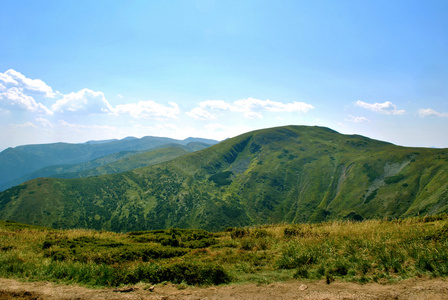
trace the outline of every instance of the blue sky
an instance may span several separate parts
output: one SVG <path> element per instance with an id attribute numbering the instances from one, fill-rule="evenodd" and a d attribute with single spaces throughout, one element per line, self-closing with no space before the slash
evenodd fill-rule
<path id="1" fill-rule="evenodd" d="M 190 136 L 212 138 L 220 140 L 255 129 L 292 124 L 327 126 L 342 133 L 359 134 L 405 146 L 434 147 L 448 147 L 448 1 L 377 0 L 373 1 L 214 1 L 210 0 L 184 1 L 20 1 L 0 0 L 0 149 L 26 144 L 58 142 L 81 142 L 130 136 L 165 136 L 182 139 Z"/>

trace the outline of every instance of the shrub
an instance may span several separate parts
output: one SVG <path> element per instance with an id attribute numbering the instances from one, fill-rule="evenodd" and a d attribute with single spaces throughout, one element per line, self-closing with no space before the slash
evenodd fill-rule
<path id="1" fill-rule="evenodd" d="M 298 267 L 296 271 L 293 275 L 293 278 L 297 279 L 304 278 L 308 278 L 309 276 L 307 268 L 303 266 L 299 267 Z"/>
<path id="2" fill-rule="evenodd" d="M 292 226 L 287 226 L 289 227 L 285 227 L 284 232 L 284 236 L 286 237 L 303 236 L 303 234 L 300 228 Z"/>
<path id="3" fill-rule="evenodd" d="M 50 250 L 45 252 L 44 255 L 45 257 L 49 257 L 54 261 L 64 261 L 73 258 L 73 255 L 66 249 L 52 249 Z"/>
<path id="4" fill-rule="evenodd" d="M 230 233 L 232 239 L 241 238 L 247 235 L 249 235 L 249 231 L 247 229 L 239 228 L 233 228 L 231 232 Z"/>
<path id="5" fill-rule="evenodd" d="M 151 265 L 139 266 L 131 272 L 126 275 L 125 279 L 125 283 L 130 284 L 134 284 L 140 281 L 155 283 L 167 281 L 178 284 L 184 282 L 190 285 L 210 285 L 212 284 L 217 285 L 230 282 L 230 277 L 221 266 L 210 264 L 204 264 L 181 262 L 175 264 L 162 267 L 163 266 Z"/>
<path id="6" fill-rule="evenodd" d="M 253 250 L 253 249 L 256 245 L 256 241 L 254 239 L 250 238 L 245 238 L 241 240 L 240 245 L 240 249 L 248 251 Z"/>
<path id="7" fill-rule="evenodd" d="M 283 252 L 281 256 L 277 261 L 277 266 L 281 269 L 291 269 L 299 267 L 306 265 L 311 265 L 316 263 L 318 259 L 319 255 L 318 250 L 313 248 L 314 247 L 302 248 L 298 243 L 293 243 L 288 246 Z"/>
<path id="8" fill-rule="evenodd" d="M 229 179 L 233 173 L 234 172 L 229 171 L 225 171 L 225 172 L 218 173 L 213 175 L 209 177 L 209 181 L 213 181 L 214 182 L 216 186 L 225 186 L 231 184 L 232 181 Z"/>
<path id="9" fill-rule="evenodd" d="M 269 234 L 266 230 L 258 228 L 254 230 L 251 234 L 252 237 L 253 235 L 253 237 L 258 239 L 259 238 L 263 238 L 268 236 Z"/>
<path id="10" fill-rule="evenodd" d="M 387 176 L 384 180 L 386 184 L 398 183 L 400 181 L 404 178 L 404 175 L 403 174 L 399 174 L 397 175 L 388 177 Z"/>

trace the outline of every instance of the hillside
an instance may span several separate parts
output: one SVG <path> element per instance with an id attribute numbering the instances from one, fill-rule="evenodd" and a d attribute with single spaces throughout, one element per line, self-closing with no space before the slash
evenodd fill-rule
<path id="1" fill-rule="evenodd" d="M 139 152 L 116 161 L 96 167 L 86 167 L 83 171 L 71 172 L 64 172 L 51 177 L 64 178 L 79 178 L 109 174 L 112 174 L 124 172 L 145 166 L 149 166 L 164 162 L 185 155 L 185 154 L 209 147 L 209 144 L 191 143 L 185 146 L 181 145 L 173 144 L 164 145 L 163 148 L 147 151 L 143 153 Z M 91 164 L 89 162 L 85 164 Z"/>
<path id="2" fill-rule="evenodd" d="M 40 178 L 12 188 L 0 194 L 0 219 L 8 219 L 31 224 L 62 228 L 80 227 L 118 231 L 147 230 L 173 227 L 217 230 L 232 226 L 286 222 L 293 223 L 318 222 L 337 219 L 396 218 L 418 215 L 430 215 L 448 211 L 448 149 L 407 148 L 358 136 L 343 135 L 327 128 L 318 127 L 288 126 L 250 132 L 222 142 L 213 146 L 158 165 L 136 169 L 125 173 L 69 180 Z"/>
<path id="3" fill-rule="evenodd" d="M 27 180 L 43 176 L 50 177 L 56 174 L 63 173 L 78 172 L 104 165 L 135 154 L 132 152 L 146 151 L 175 145 L 180 146 L 196 148 L 195 150 L 202 149 L 204 146 L 196 147 L 199 145 L 212 145 L 217 143 L 217 141 L 198 138 L 188 138 L 184 140 L 177 140 L 169 138 L 148 136 L 140 139 L 128 137 L 120 140 L 91 141 L 80 144 L 59 143 L 51 144 L 28 145 L 12 148 L 8 148 L 0 153 L 0 190 L 4 190 L 10 187 L 21 183 Z M 92 160 L 97 160 L 90 164 Z"/>
<path id="4" fill-rule="evenodd" d="M 140 167 L 153 165 L 170 160 L 188 153 L 209 147 L 209 144 L 197 143 L 193 142 L 186 145 L 172 144 L 163 145 L 160 149 L 145 151 L 125 151 L 112 154 L 88 162 L 71 165 L 54 165 L 43 168 L 9 182 L 7 184 L 13 186 L 35 178 L 44 177 L 67 178 L 79 178 L 118 173 L 128 171 Z"/>

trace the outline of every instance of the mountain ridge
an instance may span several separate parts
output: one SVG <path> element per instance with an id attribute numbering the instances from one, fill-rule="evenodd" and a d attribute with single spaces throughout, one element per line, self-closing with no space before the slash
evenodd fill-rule
<path id="1" fill-rule="evenodd" d="M 228 227 L 272 223 L 302 223 L 344 219 L 401 218 L 422 214 L 435 214 L 448 211 L 448 149 L 408 148 L 355 135 L 344 135 L 325 127 L 285 126 L 249 132 L 221 142 L 216 145 L 153 166 L 139 168 L 123 173 L 71 180 L 53 179 L 36 179 L 6 191 L 0 194 L 0 218 L 37 225 L 65 228 L 81 227 L 122 231 L 160 229 L 172 227 L 220 230 Z"/>
<path id="2" fill-rule="evenodd" d="M 166 161 L 188 153 L 202 149 L 211 145 L 195 142 L 184 145 L 174 144 L 168 144 L 145 151 L 123 151 L 111 154 L 83 163 L 71 165 L 53 165 L 40 169 L 9 182 L 4 185 L 14 186 L 29 180 L 40 177 L 69 178 L 77 178 L 94 176 L 117 173 L 124 172 L 139 167 L 151 165 Z"/>
<path id="3" fill-rule="evenodd" d="M 182 140 L 170 139 L 172 138 L 146 136 L 140 139 L 134 138 L 125 138 L 121 140 L 99 141 L 73 144 L 71 143 L 58 143 L 44 144 L 24 145 L 6 149 L 0 153 L 0 191 L 12 186 L 9 182 L 17 184 L 17 179 L 28 174 L 29 175 L 38 170 L 53 165 L 60 165 L 84 163 L 104 156 L 124 151 L 144 151 L 170 144 L 186 145 L 192 142 L 196 142 L 212 144 L 216 144 L 219 141 L 197 138 L 189 138 Z"/>

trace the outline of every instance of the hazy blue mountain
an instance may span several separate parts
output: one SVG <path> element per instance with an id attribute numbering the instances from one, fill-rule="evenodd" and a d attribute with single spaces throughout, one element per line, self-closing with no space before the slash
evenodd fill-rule
<path id="1" fill-rule="evenodd" d="M 183 140 L 179 140 L 161 137 L 152 137 L 148 136 L 141 139 L 130 137 L 120 140 L 94 141 L 78 144 L 61 143 L 30 145 L 21 146 L 6 149 L 0 153 L 0 190 L 3 190 L 16 184 L 20 183 L 19 178 L 23 177 L 28 179 L 35 178 L 30 175 L 40 169 L 50 166 L 56 166 L 85 163 L 96 159 L 102 157 L 122 152 L 126 152 L 145 151 L 162 147 L 165 145 L 173 144 L 186 146 L 191 143 L 206 143 L 210 145 L 218 143 L 217 141 L 201 139 L 190 138 Z M 117 154 L 115 160 L 121 159 L 121 154 Z"/>

